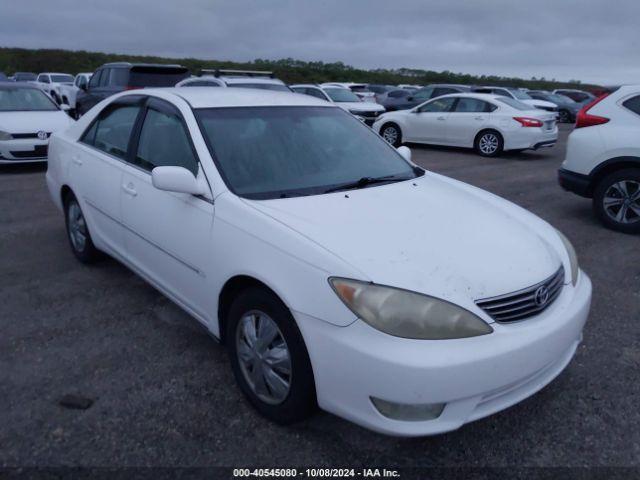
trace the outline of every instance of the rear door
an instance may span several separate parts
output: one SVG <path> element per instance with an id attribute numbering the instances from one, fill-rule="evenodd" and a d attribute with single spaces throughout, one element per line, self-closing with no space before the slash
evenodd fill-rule
<path id="1" fill-rule="evenodd" d="M 80 202 L 96 241 L 105 243 L 107 248 L 122 255 L 124 251 L 124 240 L 121 210 L 121 182 L 132 133 L 141 109 L 142 96 L 129 96 L 112 103 L 101 112 L 80 138 L 76 151 L 71 158 L 70 174 L 74 191 Z"/>
<path id="2" fill-rule="evenodd" d="M 205 177 L 187 127 L 178 109 L 171 104 L 157 98 L 150 98 L 147 104 L 144 119 L 135 135 L 129 160 L 121 181 L 123 218 L 126 228 L 125 234 L 128 258 L 138 270 L 150 278 L 168 294 L 203 320 L 210 318 L 211 290 L 208 286 L 211 276 L 210 269 L 214 205 L 211 197 L 164 191 L 155 188 L 152 183 L 152 170 L 158 166 L 180 166 L 203 178 Z"/>
<path id="3" fill-rule="evenodd" d="M 435 99 L 423 105 L 416 110 L 411 112 L 407 115 L 406 126 L 406 131 L 403 136 L 406 141 L 413 141 L 426 143 L 443 144 L 447 144 L 447 125 L 451 110 L 456 100 L 456 97 L 445 97 Z"/>
<path id="4" fill-rule="evenodd" d="M 491 112 L 497 108 L 488 102 L 476 98 L 468 97 L 459 97 L 447 121 L 447 130 L 446 135 L 448 143 L 452 145 L 464 147 L 472 147 L 477 133 L 489 123 Z"/>

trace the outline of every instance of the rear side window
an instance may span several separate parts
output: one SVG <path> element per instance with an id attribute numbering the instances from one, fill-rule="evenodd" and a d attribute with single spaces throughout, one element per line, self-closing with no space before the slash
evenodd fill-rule
<path id="1" fill-rule="evenodd" d="M 177 83 L 189 77 L 189 71 L 184 68 L 168 68 L 146 67 L 132 67 L 129 74 L 129 80 L 128 85 L 132 87 L 173 87 Z"/>
<path id="2" fill-rule="evenodd" d="M 127 81 L 129 76 L 129 72 L 127 68 L 114 68 L 110 70 L 110 73 L 108 83 L 109 86 L 116 86 L 123 87 L 127 85 Z"/>
<path id="3" fill-rule="evenodd" d="M 198 163 L 191 146 L 187 132 L 180 118 L 174 115 L 150 109 L 147 112 L 141 132 L 135 162 L 140 167 L 149 171 L 158 166 L 182 166 L 197 176 L 198 168 Z"/>
<path id="4" fill-rule="evenodd" d="M 139 105 L 121 105 L 106 109 L 83 136 L 81 142 L 92 146 L 106 153 L 125 160 L 129 141 L 133 127 L 140 109 Z"/>
<path id="5" fill-rule="evenodd" d="M 306 88 L 306 92 L 305 93 L 309 95 L 326 101 L 327 100 L 325 96 L 319 89 L 313 88 Z"/>
<path id="6" fill-rule="evenodd" d="M 459 98 L 458 102 L 455 109 L 456 112 L 490 112 L 496 109 L 496 107 L 487 102 L 478 99 L 472 98 Z"/>
<path id="7" fill-rule="evenodd" d="M 624 102 L 623 101 L 623 106 L 635 113 L 639 115 L 640 115 L 640 95 L 639 95 L 629 99 Z"/>
<path id="8" fill-rule="evenodd" d="M 393 98 L 402 98 L 406 97 L 410 95 L 410 92 L 406 90 L 396 90 L 388 93 L 388 97 Z"/>

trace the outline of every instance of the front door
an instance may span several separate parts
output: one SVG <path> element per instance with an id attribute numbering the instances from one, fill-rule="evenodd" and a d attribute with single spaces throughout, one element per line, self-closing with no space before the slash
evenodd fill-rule
<path id="1" fill-rule="evenodd" d="M 447 124 L 451 109 L 456 99 L 455 97 L 447 97 L 443 98 L 437 98 L 418 107 L 413 111 L 408 114 L 406 131 L 404 137 L 404 141 L 439 144 L 446 144 Z"/>
<path id="2" fill-rule="evenodd" d="M 210 197 L 164 191 L 155 188 L 152 183 L 152 169 L 158 166 L 182 166 L 197 176 L 204 176 L 187 128 L 178 110 L 170 104 L 154 98 L 148 102 L 144 120 L 140 129 L 138 139 L 133 140 L 133 151 L 122 178 L 122 208 L 128 258 L 135 267 L 161 287 L 167 294 L 206 323 L 214 317 L 212 291 L 209 284 L 211 277 L 211 251 L 214 215 L 214 204 Z"/>

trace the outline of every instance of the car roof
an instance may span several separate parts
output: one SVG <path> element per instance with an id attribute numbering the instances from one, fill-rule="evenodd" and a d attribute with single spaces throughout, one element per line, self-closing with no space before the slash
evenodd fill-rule
<path id="1" fill-rule="evenodd" d="M 108 67 L 159 67 L 180 68 L 185 68 L 184 66 L 177 64 L 166 64 L 144 63 L 117 62 L 113 62 L 109 63 L 106 63 L 97 68 Z"/>
<path id="2" fill-rule="evenodd" d="M 221 76 L 215 77 L 211 75 L 203 75 L 202 79 L 207 77 L 220 79 L 229 85 L 236 83 L 249 84 L 273 84 L 284 85 L 284 82 L 278 79 L 274 78 L 261 77 L 243 76 Z"/>
<path id="3" fill-rule="evenodd" d="M 72 75 L 67 73 L 57 72 L 42 72 L 37 75 L 65 75 L 74 76 Z"/>
<path id="4" fill-rule="evenodd" d="M 323 87 L 319 85 L 315 84 L 292 84 L 291 86 L 290 84 L 290 88 L 298 88 L 302 87 L 307 88 L 313 88 L 322 89 Z"/>
<path id="5" fill-rule="evenodd" d="M 152 94 L 157 93 L 175 95 L 185 100 L 193 109 L 206 108 L 237 107 L 268 106 L 319 106 L 337 108 L 333 104 L 311 96 L 293 93 L 259 89 L 243 88 L 221 88 L 201 87 L 179 88 L 171 88 L 145 89 L 144 93 Z M 126 93 L 140 96 L 140 90 Z"/>

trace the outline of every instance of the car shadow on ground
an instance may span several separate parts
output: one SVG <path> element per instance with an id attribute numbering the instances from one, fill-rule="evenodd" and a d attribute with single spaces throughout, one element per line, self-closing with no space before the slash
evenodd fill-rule
<path id="1" fill-rule="evenodd" d="M 30 173 L 34 173 L 43 172 L 47 170 L 47 162 L 38 162 L 36 163 L 29 163 L 7 164 L 0 164 L 0 174 L 11 174 Z"/>
<path id="2" fill-rule="evenodd" d="M 498 159 L 520 161 L 538 161 L 547 160 L 553 158 L 551 152 L 555 147 L 536 150 L 514 151 L 507 151 L 496 157 L 483 157 L 478 154 L 472 149 L 468 148 L 435 145 L 408 143 L 407 142 L 406 146 L 414 150 L 429 151 L 447 153 L 463 154 L 472 157 L 476 157 L 480 160 L 485 160 Z"/>

